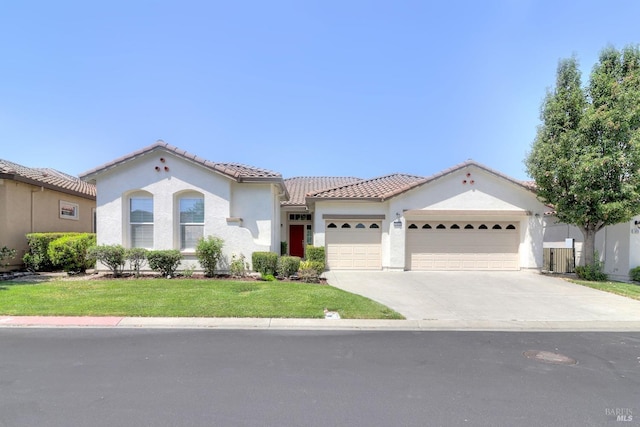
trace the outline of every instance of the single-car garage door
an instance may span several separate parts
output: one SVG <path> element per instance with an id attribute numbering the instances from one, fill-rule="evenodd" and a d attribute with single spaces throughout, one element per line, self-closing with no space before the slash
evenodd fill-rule
<path id="1" fill-rule="evenodd" d="M 380 223 L 376 222 L 352 221 L 335 221 L 327 223 L 326 230 L 327 269 L 381 269 L 381 232 Z"/>
<path id="2" fill-rule="evenodd" d="M 432 221 L 428 222 L 408 222 L 406 245 L 407 266 L 408 270 L 519 270 L 519 222 L 453 222 Z"/>

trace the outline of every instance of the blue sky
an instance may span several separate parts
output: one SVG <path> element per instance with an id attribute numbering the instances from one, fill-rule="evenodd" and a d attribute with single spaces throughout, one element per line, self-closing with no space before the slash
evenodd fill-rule
<path id="1" fill-rule="evenodd" d="M 262 1 L 26 0 L 3 3 L 0 15 L 0 158 L 33 167 L 50 167 L 75 175 L 161 140 L 215 162 L 236 162 L 275 170 L 285 176 L 352 176 L 367 178 L 398 172 L 428 176 L 471 158 L 517 179 L 527 179 L 522 161 L 534 137 L 539 120 L 540 105 L 547 89 L 553 87 L 558 60 L 575 54 L 580 59 L 585 83 L 601 49 L 610 44 L 618 48 L 639 42 L 640 1 L 496 1 L 379 1 L 335 0 Z"/>

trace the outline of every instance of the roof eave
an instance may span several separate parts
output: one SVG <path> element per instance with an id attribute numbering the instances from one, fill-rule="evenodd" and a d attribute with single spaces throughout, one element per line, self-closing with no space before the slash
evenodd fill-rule
<path id="1" fill-rule="evenodd" d="M 91 200 L 96 200 L 96 195 L 89 194 L 82 192 L 57 186 L 49 183 L 42 182 L 15 174 L 0 174 L 0 179 L 7 179 L 26 184 L 44 188 L 65 194 L 71 195 Z"/>
<path id="2" fill-rule="evenodd" d="M 360 197 L 362 198 L 356 197 L 307 197 L 306 199 L 307 203 L 311 202 L 326 201 L 347 201 L 370 202 L 381 202 L 385 200 L 380 197 Z"/>

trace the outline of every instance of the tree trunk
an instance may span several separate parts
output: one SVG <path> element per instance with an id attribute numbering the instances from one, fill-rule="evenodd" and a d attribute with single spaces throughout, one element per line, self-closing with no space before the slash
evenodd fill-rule
<path id="1" fill-rule="evenodd" d="M 584 265 L 593 265 L 595 262 L 595 244 L 596 230 L 590 227 L 588 228 L 581 228 L 584 237 L 584 241 L 582 250 L 584 261 Z"/>

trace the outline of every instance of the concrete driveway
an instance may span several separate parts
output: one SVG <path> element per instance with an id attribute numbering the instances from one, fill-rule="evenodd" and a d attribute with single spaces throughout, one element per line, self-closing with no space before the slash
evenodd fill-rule
<path id="1" fill-rule="evenodd" d="M 325 274 L 330 285 L 377 301 L 401 313 L 409 320 L 470 322 L 640 322 L 640 301 L 631 299 L 573 284 L 561 278 L 547 276 L 528 271 L 506 272 L 408 272 L 331 271 Z"/>

